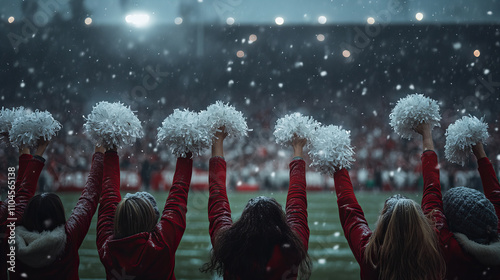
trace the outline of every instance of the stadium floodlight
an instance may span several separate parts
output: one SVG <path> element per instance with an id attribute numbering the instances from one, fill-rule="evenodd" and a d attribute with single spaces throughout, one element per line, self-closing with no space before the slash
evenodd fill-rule
<path id="1" fill-rule="evenodd" d="M 128 14 L 125 18 L 125 20 L 127 23 L 136 27 L 144 27 L 148 25 L 150 21 L 150 17 L 148 14 L 144 13 L 135 13 L 131 14 Z"/>

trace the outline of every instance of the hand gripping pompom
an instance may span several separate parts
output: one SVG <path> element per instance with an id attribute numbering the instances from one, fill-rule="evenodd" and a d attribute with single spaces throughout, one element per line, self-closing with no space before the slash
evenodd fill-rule
<path id="1" fill-rule="evenodd" d="M 465 162 L 472 150 L 472 146 L 479 142 L 484 143 L 489 136 L 487 129 L 488 127 L 481 117 L 481 120 L 474 116 L 465 116 L 449 126 L 446 132 L 445 156 L 449 162 L 460 164 L 464 167 Z"/>
<path id="2" fill-rule="evenodd" d="M 84 126 L 86 132 L 92 141 L 93 141 L 99 146 L 110 147 L 114 146 L 121 147 L 128 145 L 133 145 L 136 141 L 136 139 L 144 136 L 141 123 L 135 114 L 130 108 L 119 102 L 111 103 L 103 101 L 96 104 L 93 108 L 92 112 L 85 118 L 86 122 Z"/>
<path id="3" fill-rule="evenodd" d="M 200 155 L 203 149 L 210 147 L 212 137 L 213 137 L 208 126 L 201 125 L 200 116 L 199 114 L 188 110 L 183 110 L 175 109 L 173 113 L 166 118 L 162 123 L 162 126 L 158 128 L 158 133 L 157 140 L 159 144 L 162 143 L 166 144 L 171 150 L 174 155 L 178 157 L 185 157 L 189 151 L 195 155 Z"/>
<path id="4" fill-rule="evenodd" d="M 60 123 L 52 117 L 51 113 L 44 111 L 40 111 L 36 111 L 28 114 L 23 113 L 19 113 L 19 116 L 13 121 L 11 129 L 9 131 L 9 136 L 12 146 L 19 148 L 22 147 L 33 147 L 37 145 L 37 141 L 41 138 L 47 141 L 50 141 L 62 127 Z"/>
<path id="5" fill-rule="evenodd" d="M 0 143 L 6 144 L 10 143 L 9 134 L 10 129 L 12 128 L 12 124 L 17 118 L 22 116 L 28 114 L 28 111 L 24 109 L 25 108 L 21 106 L 21 107 L 10 109 L 1 107 L 3 108 L 0 111 Z"/>
<path id="6" fill-rule="evenodd" d="M 304 116 L 300 113 L 294 113 L 292 114 L 286 115 L 276 121 L 275 129 L 273 133 L 275 137 L 276 143 L 285 146 L 289 146 L 292 142 L 295 133 L 299 138 L 311 139 L 311 137 L 319 127 L 321 125 L 311 117 Z"/>
<path id="7" fill-rule="evenodd" d="M 435 126 L 440 126 L 439 122 L 441 119 L 439 112 L 439 107 L 436 101 L 421 94 L 411 94 L 399 100 L 393 109 L 390 115 L 390 124 L 396 133 L 403 138 L 410 139 L 418 134 L 414 130 L 415 127 L 422 123 L 427 123 L 431 126 L 431 130 Z"/>
<path id="8" fill-rule="evenodd" d="M 248 127 L 245 118 L 241 112 L 236 110 L 233 106 L 227 105 L 220 101 L 215 102 L 217 103 L 211 105 L 207 107 L 207 109 L 200 112 L 200 119 L 201 125 L 209 127 L 211 132 L 212 136 L 216 134 L 217 129 L 225 125 L 225 131 L 229 137 L 233 137 L 238 138 L 243 136 L 247 136 L 248 131 L 252 131 Z"/>
<path id="9" fill-rule="evenodd" d="M 313 166 L 319 171 L 324 174 L 334 175 L 335 171 L 342 168 L 349 168 L 354 161 L 353 155 L 355 154 L 351 145 L 350 132 L 343 129 L 337 126 L 330 125 L 328 126 L 322 126 L 316 130 L 311 140 L 311 147 L 308 153 L 312 160 L 311 166 Z"/>

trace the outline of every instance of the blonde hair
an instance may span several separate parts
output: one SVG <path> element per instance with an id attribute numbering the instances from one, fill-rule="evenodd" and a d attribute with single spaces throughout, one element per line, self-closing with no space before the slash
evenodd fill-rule
<path id="1" fill-rule="evenodd" d="M 387 199 L 381 214 L 378 220 L 377 226 L 369 240 L 365 252 L 365 257 L 368 263 L 378 270 L 379 275 L 379 279 L 390 280 L 421 280 L 428 279 L 433 280 L 444 279 L 446 266 L 443 258 L 441 254 L 437 235 L 431 222 L 424 214 L 420 206 L 416 202 L 401 195 L 397 195 Z"/>
<path id="2" fill-rule="evenodd" d="M 118 204 L 114 219 L 114 235 L 115 239 L 118 239 L 126 237 L 142 232 L 149 232 L 153 230 L 157 223 L 157 216 L 151 203 L 139 197 L 128 197 L 130 198 L 125 198 Z"/>

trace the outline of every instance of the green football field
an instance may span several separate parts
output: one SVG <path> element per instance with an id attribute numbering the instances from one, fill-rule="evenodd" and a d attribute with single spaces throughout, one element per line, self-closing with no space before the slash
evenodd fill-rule
<path id="1" fill-rule="evenodd" d="M 313 267 L 311 279 L 359 279 L 359 268 L 349 248 L 340 225 L 335 194 L 330 192 L 308 192 L 308 207 L 310 234 L 309 247 L 309 254 L 313 263 Z M 199 272 L 199 269 L 208 259 L 211 246 L 208 231 L 207 203 L 209 194 L 205 192 L 191 192 L 189 195 L 187 221 L 187 227 L 177 252 L 175 273 L 177 279 L 220 279 L 215 276 Z M 95 242 L 96 234 L 97 212 L 89 231 L 80 249 L 80 278 L 85 279 L 105 279 L 105 273 L 98 256 Z M 385 200 L 392 193 L 359 192 L 357 196 L 372 229 Z M 274 197 L 284 206 L 286 198 L 286 192 L 272 193 L 239 193 L 232 192 L 228 194 L 233 214 L 233 220 L 238 218 L 247 201 L 251 198 L 260 195 L 265 195 Z M 60 194 L 66 209 L 68 217 L 80 194 L 72 193 Z M 154 193 L 160 207 L 160 212 L 168 193 L 163 192 Z M 419 194 L 406 194 L 411 198 L 420 202 Z"/>

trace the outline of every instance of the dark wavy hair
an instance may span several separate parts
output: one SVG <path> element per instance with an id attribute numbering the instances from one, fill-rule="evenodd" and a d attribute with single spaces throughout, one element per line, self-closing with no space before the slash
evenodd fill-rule
<path id="1" fill-rule="evenodd" d="M 44 193 L 33 196 L 28 203 L 24 212 L 22 224 L 29 231 L 34 231 L 38 232 L 47 231 L 51 231 L 57 227 L 66 223 L 66 221 L 63 204 L 59 196 L 53 193 Z"/>
<path id="2" fill-rule="evenodd" d="M 282 255 L 287 257 L 291 267 L 296 266 L 300 279 L 309 279 L 311 272 L 311 262 L 306 249 L 298 237 L 287 223 L 285 215 L 281 205 L 273 198 L 263 197 L 258 197 L 249 200 L 239 220 L 230 227 L 222 231 L 215 237 L 210 260 L 200 269 L 203 273 L 216 271 L 219 275 L 224 275 L 225 279 L 264 279 L 266 274 L 266 266 L 271 257 L 275 247 L 279 245 Z"/>

